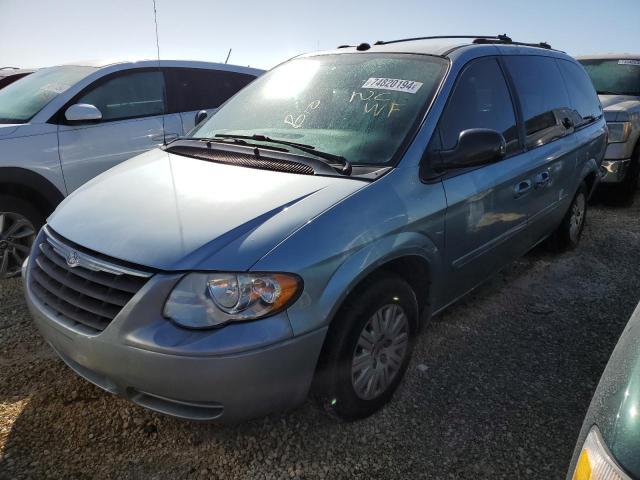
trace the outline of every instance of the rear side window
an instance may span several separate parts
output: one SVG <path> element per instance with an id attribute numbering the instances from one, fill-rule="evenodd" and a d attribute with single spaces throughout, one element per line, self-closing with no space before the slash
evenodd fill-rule
<path id="1" fill-rule="evenodd" d="M 582 67 L 569 61 L 563 60 L 558 60 L 558 64 L 567 86 L 572 106 L 576 113 L 576 125 L 579 126 L 589 123 L 597 118 L 601 116 L 602 112 L 600 103 L 593 85 L 589 77 Z"/>
<path id="2" fill-rule="evenodd" d="M 504 60 L 513 79 L 521 104 L 526 134 L 526 143 L 528 147 L 540 146 L 567 134 L 572 125 L 565 120 L 573 117 L 570 100 L 558 66 L 554 58 L 538 56 L 505 56 Z"/>
<path id="3" fill-rule="evenodd" d="M 112 77 L 96 86 L 76 100 L 76 103 L 87 103 L 95 106 L 102 112 L 102 121 L 110 121 L 149 116 L 160 115 L 164 113 L 164 81 L 161 73 L 157 71 L 142 71 L 140 72 L 130 72 Z"/>
<path id="4" fill-rule="evenodd" d="M 181 68 L 167 68 L 166 71 L 168 104 L 170 113 L 185 112 L 207 109 L 217 108 L 229 98 L 253 80 L 255 77 L 251 75 L 217 70 Z"/>
<path id="5" fill-rule="evenodd" d="M 460 133 L 465 130 L 475 128 L 483 128 L 496 130 L 502 134 L 507 142 L 507 153 L 509 154 L 519 150 L 519 144 L 515 113 L 509 91 L 501 69 L 495 57 L 476 61 L 467 66 L 460 75 L 440 120 L 439 128 L 443 150 L 453 149 L 457 144 Z"/>

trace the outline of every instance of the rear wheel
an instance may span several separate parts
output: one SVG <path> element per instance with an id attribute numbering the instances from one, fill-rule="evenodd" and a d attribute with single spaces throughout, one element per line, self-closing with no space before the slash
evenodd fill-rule
<path id="1" fill-rule="evenodd" d="M 353 420 L 369 416 L 384 406 L 392 397 L 403 377 L 410 359 L 418 323 L 418 307 L 414 292 L 406 282 L 397 276 L 385 276 L 369 282 L 350 299 L 330 328 L 321 364 L 322 370 L 320 374 L 322 378 L 320 395 L 325 407 L 344 420 Z"/>
<path id="2" fill-rule="evenodd" d="M 44 224 L 44 217 L 37 209 L 27 202 L 19 198 L 6 195 L 0 195 L 0 279 L 10 278 L 20 274 L 23 262 L 28 256 L 37 231 Z"/>
<path id="3" fill-rule="evenodd" d="M 575 248 L 579 243 L 584 227 L 586 221 L 588 189 L 585 183 L 583 182 L 576 193 L 568 210 L 560 225 L 550 239 L 550 243 L 555 250 L 560 251 L 565 251 Z"/>

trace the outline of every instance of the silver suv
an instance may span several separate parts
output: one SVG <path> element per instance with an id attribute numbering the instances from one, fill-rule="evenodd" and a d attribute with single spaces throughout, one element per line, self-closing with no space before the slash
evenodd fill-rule
<path id="1" fill-rule="evenodd" d="M 154 60 L 148 61 L 113 63 L 91 62 L 42 69 L 0 90 L 0 279 L 18 274 L 36 232 L 64 197 L 95 176 L 121 162 L 153 148 L 161 146 L 191 130 L 199 111 L 211 112 L 263 72 L 254 69 L 214 63 Z"/>
<path id="2" fill-rule="evenodd" d="M 637 188 L 640 172 L 640 55 L 612 54 L 599 56 L 580 57 L 579 60 L 591 78 L 602 103 L 609 131 L 609 142 L 603 163 L 604 174 L 601 187 L 608 198 L 619 203 L 630 203 Z"/>

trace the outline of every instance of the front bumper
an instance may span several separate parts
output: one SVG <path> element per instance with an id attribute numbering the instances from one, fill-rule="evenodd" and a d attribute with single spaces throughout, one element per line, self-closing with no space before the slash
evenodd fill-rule
<path id="1" fill-rule="evenodd" d="M 604 183 L 619 183 L 623 181 L 627 172 L 629 166 L 631 162 L 631 159 L 622 159 L 618 160 L 604 160 L 601 167 L 603 174 L 600 181 Z"/>
<path id="2" fill-rule="evenodd" d="M 179 275 L 154 275 L 103 331 L 93 336 L 78 332 L 57 320 L 55 314 L 34 295 L 29 280 L 29 265 L 24 280 L 27 305 L 42 335 L 69 367 L 81 376 L 103 389 L 126 398 L 144 407 L 166 414 L 191 420 L 234 422 L 296 407 L 306 398 L 326 332 L 324 328 L 293 338 L 286 312 L 258 321 L 233 324 L 217 330 L 193 331 L 180 328 L 162 317 L 161 311 L 166 295 L 179 279 Z"/>

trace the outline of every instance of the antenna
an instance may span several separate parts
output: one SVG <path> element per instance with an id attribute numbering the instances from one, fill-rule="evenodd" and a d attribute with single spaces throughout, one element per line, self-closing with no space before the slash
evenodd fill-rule
<path id="1" fill-rule="evenodd" d="M 157 20 L 156 1 L 152 0 L 153 2 L 154 17 L 155 29 L 156 42 L 157 52 L 157 57 L 159 63 L 160 61 L 160 51 L 159 46 L 158 25 Z"/>
<path id="2" fill-rule="evenodd" d="M 230 48 L 227 56 L 225 62 L 225 64 L 227 64 L 231 54 L 232 50 L 231 48 Z"/>

